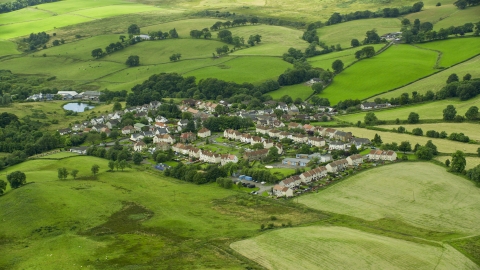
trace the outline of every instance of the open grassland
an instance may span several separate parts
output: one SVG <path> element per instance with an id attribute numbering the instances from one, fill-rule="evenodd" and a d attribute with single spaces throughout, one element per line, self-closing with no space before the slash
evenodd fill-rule
<path id="1" fill-rule="evenodd" d="M 0 57 L 8 55 L 20 54 L 20 52 L 16 49 L 17 47 L 15 43 L 5 40 L 0 40 Z"/>
<path id="2" fill-rule="evenodd" d="M 316 209 L 348 215 L 372 221 L 385 218 L 397 220 L 419 227 L 439 232 L 456 232 L 471 235 L 476 235 L 480 229 L 480 225 L 477 221 L 480 217 L 480 210 L 477 206 L 480 202 L 480 190 L 471 182 L 465 179 L 447 172 L 443 167 L 424 162 L 417 162 L 413 163 L 402 163 L 385 166 L 363 172 L 318 193 L 300 197 L 299 202 Z"/>
<path id="3" fill-rule="evenodd" d="M 202 58 L 211 57 L 217 47 L 221 47 L 226 44 L 218 41 L 199 39 L 167 39 L 169 40 L 155 41 L 145 41 L 132 46 L 127 47 L 127 48 L 106 56 L 101 60 L 118 62 L 124 64 L 129 55 L 139 55 L 141 65 L 149 65 L 170 62 L 169 57 L 175 53 L 180 53 L 183 59 Z"/>
<path id="4" fill-rule="evenodd" d="M 251 57 L 238 57 L 218 65 L 199 69 L 189 72 L 183 75 L 190 76 L 195 76 L 199 80 L 207 78 L 216 78 L 227 81 L 231 81 L 239 83 L 247 82 L 256 83 L 264 81 L 268 79 L 276 79 L 276 77 L 292 65 L 279 58 L 273 57 L 267 57 L 253 56 Z"/>
<path id="5" fill-rule="evenodd" d="M 314 93 L 313 92 L 312 87 L 304 84 L 303 84 L 296 84 L 298 85 L 284 86 L 279 89 L 272 92 L 266 93 L 271 96 L 272 96 L 273 99 L 279 99 L 285 95 L 288 95 L 294 99 L 299 98 L 303 99 L 304 100 Z"/>
<path id="6" fill-rule="evenodd" d="M 468 170 L 480 165 L 480 157 L 465 157 L 466 161 L 466 165 L 465 169 Z M 452 161 L 452 157 L 450 156 L 438 156 L 434 159 L 443 163 L 448 159 L 448 160 Z"/>
<path id="7" fill-rule="evenodd" d="M 437 147 L 439 152 L 446 153 L 453 153 L 460 150 L 466 153 L 476 153 L 479 145 L 459 142 L 447 140 L 445 139 L 431 138 L 424 136 L 416 136 L 408 134 L 404 134 L 391 132 L 385 132 L 372 130 L 361 128 L 347 127 L 349 128 L 339 128 L 340 130 L 352 132 L 355 136 L 368 138 L 373 139 L 375 134 L 380 135 L 383 142 L 386 143 L 390 143 L 395 142 L 399 144 L 403 141 L 409 141 L 413 147 L 417 143 L 421 145 L 426 144 L 428 140 L 432 140 L 432 141 Z M 424 134 L 426 131 L 424 129 Z"/>
<path id="8" fill-rule="evenodd" d="M 449 3 L 444 2 L 440 7 L 435 6 L 436 2 L 431 5 L 427 5 L 424 0 L 425 5 L 421 12 L 410 14 L 403 16 L 408 19 L 412 22 L 416 19 L 418 19 L 422 22 L 431 22 L 434 26 L 435 30 L 440 30 L 435 24 L 444 19 L 456 13 L 458 9 L 457 7 L 453 5 L 454 0 Z"/>
<path id="9" fill-rule="evenodd" d="M 107 160 L 92 157 L 78 156 L 60 160 L 33 160 L 9 168 L 9 172 L 19 170 L 26 173 L 28 182 L 35 182 L 9 192 L 0 198 L 0 218 L 3 223 L 0 229 L 2 240 L 0 247 L 0 267 L 10 269 L 48 269 L 54 264 L 56 268 L 67 269 L 84 267 L 107 269 L 129 268 L 132 264 L 142 268 L 218 268 L 238 269 L 254 266 L 244 260 L 224 251 L 231 242 L 254 236 L 257 232 L 260 224 L 268 221 L 271 215 L 277 216 L 279 222 L 298 224 L 304 221 L 311 222 L 319 217 L 308 213 L 299 213 L 289 206 L 277 205 L 229 190 L 219 188 L 215 184 L 196 186 L 164 177 L 151 172 L 127 169 L 123 172 L 107 172 Z M 73 180 L 71 176 L 66 180 L 57 180 L 57 168 L 78 169 L 80 178 L 91 176 L 90 167 L 97 163 L 101 168 L 96 180 Z"/>
<path id="10" fill-rule="evenodd" d="M 447 245 L 441 247 L 415 243 L 377 235 L 342 227 L 329 227 L 312 226 L 308 227 L 283 229 L 269 232 L 254 238 L 232 243 L 231 247 L 241 254 L 268 269 L 392 269 L 478 269 L 477 265 L 455 249 Z"/>
<path id="11" fill-rule="evenodd" d="M 342 100 L 349 99 L 364 99 L 373 95 L 381 93 L 402 85 L 432 73 L 434 72 L 433 67 L 436 61 L 437 53 L 432 51 L 419 49 L 409 45 L 394 45 L 381 54 L 371 58 L 365 59 L 344 70 L 334 78 L 333 83 L 318 96 L 328 98 L 333 105 Z"/>
<path id="12" fill-rule="evenodd" d="M 167 32 L 170 30 L 175 28 L 180 38 L 185 38 L 190 37 L 190 30 L 201 30 L 205 28 L 209 28 L 218 21 L 224 21 L 224 19 L 218 18 L 219 19 L 203 18 L 198 19 L 183 19 L 159 24 L 155 24 L 140 28 L 142 33 L 148 34 L 148 32 L 157 31 Z M 212 33 L 212 38 L 216 38 L 216 33 Z"/>
<path id="13" fill-rule="evenodd" d="M 19 23 L 29 21 L 34 21 L 52 17 L 52 15 L 50 12 L 33 7 L 28 7 L 23 9 L 12 12 L 0 14 L 0 18 L 1 20 L 0 25 L 0 29 L 5 25 Z"/>
<path id="14" fill-rule="evenodd" d="M 363 47 L 357 47 L 359 48 L 345 50 L 317 56 L 307 59 L 311 66 L 317 68 L 322 68 L 326 70 L 328 69 L 332 70 L 332 63 L 337 59 L 342 61 L 345 67 L 351 64 L 356 61 L 355 54 L 356 51 Z M 372 45 L 376 51 L 380 50 L 386 44 L 376 44 Z"/>
<path id="15" fill-rule="evenodd" d="M 352 39 L 357 39 L 361 42 L 365 39 L 367 30 L 368 31 L 375 29 L 380 36 L 387 33 L 400 31 L 401 25 L 400 20 L 388 18 L 376 18 L 372 19 L 357 20 L 333 25 L 321 28 L 317 30 L 318 35 L 321 41 L 325 42 L 328 45 L 333 45 L 340 44 L 344 48 L 350 48 Z"/>
<path id="16" fill-rule="evenodd" d="M 407 131 L 411 132 L 415 128 L 420 128 L 425 132 L 429 130 L 434 130 L 439 132 L 444 131 L 448 134 L 455 133 L 459 133 L 461 132 L 470 137 L 470 139 L 480 141 L 480 125 L 472 123 L 425 123 L 427 124 L 405 125 L 401 124 L 395 125 L 382 125 L 378 127 L 389 129 L 397 128 L 401 126 L 405 127 Z"/>
<path id="17" fill-rule="evenodd" d="M 378 119 L 383 120 L 396 120 L 397 118 L 401 120 L 407 120 L 410 113 L 415 112 L 419 114 L 420 120 L 431 119 L 443 119 L 443 110 L 449 105 L 454 105 L 458 114 L 463 116 L 471 106 L 478 106 L 480 100 L 480 96 L 466 101 L 461 101 L 457 99 L 452 99 L 436 101 L 427 103 L 408 106 L 402 106 L 390 109 L 375 111 L 374 112 Z M 363 122 L 366 112 L 362 112 L 341 116 L 337 116 L 338 119 L 344 121 L 351 123 L 357 123 L 358 120 Z"/>
<path id="18" fill-rule="evenodd" d="M 475 23 L 479 21 L 480 7 L 480 6 L 474 6 L 464 9 L 465 10 L 456 9 L 454 13 L 442 20 L 434 24 L 434 30 L 438 31 L 438 30 L 442 28 L 446 29 L 451 26 L 458 26 L 463 25 L 466 23 Z"/>
<path id="19" fill-rule="evenodd" d="M 470 37 L 466 38 L 456 38 L 445 40 L 420 44 L 418 45 L 419 47 L 434 50 L 441 51 L 442 53 L 441 59 L 439 65 L 443 67 L 448 67 L 465 60 L 470 58 L 480 53 L 480 38 L 476 37 Z"/>
<path id="20" fill-rule="evenodd" d="M 86 17 L 98 19 L 110 17 L 130 13 L 138 13 L 149 11 L 156 9 L 155 7 L 144 5 L 140 5 L 124 4 L 122 5 L 114 5 L 94 8 L 81 10 L 73 12 L 71 13 L 73 14 Z M 138 14 L 139 17 L 142 14 Z"/>
<path id="21" fill-rule="evenodd" d="M 233 53 L 235 55 L 259 55 L 280 56 L 287 52 L 289 48 L 293 47 L 303 51 L 309 44 L 305 41 L 301 39 L 303 32 L 299 30 L 278 26 L 266 25 L 257 25 L 253 26 L 246 26 L 230 28 L 233 36 L 243 37 L 247 42 L 250 35 L 254 35 L 258 34 L 262 36 L 261 43 L 245 50 L 240 50 Z M 211 34 L 216 37 L 217 32 Z"/>
<path id="22" fill-rule="evenodd" d="M 480 78 L 480 72 L 480 55 L 474 58 L 465 62 L 449 68 L 425 78 L 403 87 L 396 90 L 379 95 L 375 97 L 386 98 L 395 98 L 399 97 L 403 93 L 408 93 L 411 97 L 411 93 L 415 91 L 420 94 L 424 94 L 428 91 L 436 92 L 446 85 L 447 78 L 450 74 L 455 73 L 461 78 L 468 73 L 472 75 L 473 78 Z M 374 98 L 369 99 L 373 100 Z"/>

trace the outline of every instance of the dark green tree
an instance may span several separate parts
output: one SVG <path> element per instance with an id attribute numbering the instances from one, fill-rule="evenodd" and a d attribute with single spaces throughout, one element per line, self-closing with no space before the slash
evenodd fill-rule
<path id="1" fill-rule="evenodd" d="M 351 47 L 356 47 L 360 46 L 360 43 L 358 39 L 352 39 L 351 42 Z"/>
<path id="2" fill-rule="evenodd" d="M 465 156 L 463 152 L 459 150 L 457 150 L 452 156 L 451 167 L 450 171 L 454 172 L 461 173 L 465 170 L 466 165 L 466 161 Z"/>
<path id="3" fill-rule="evenodd" d="M 426 160 L 431 160 L 433 158 L 433 154 L 431 149 L 425 146 L 420 146 L 416 152 L 415 154 L 416 154 L 419 159 Z"/>
<path id="4" fill-rule="evenodd" d="M 464 74 L 463 81 L 469 81 L 471 78 L 472 77 L 470 73 L 467 73 L 465 76 Z"/>
<path id="5" fill-rule="evenodd" d="M 135 24 L 131 24 L 128 28 L 128 34 L 132 35 L 136 35 L 140 34 L 140 28 Z"/>
<path id="6" fill-rule="evenodd" d="M 116 112 L 114 111 L 118 111 L 122 110 L 122 106 L 120 102 L 115 102 L 113 106 L 113 111 Z"/>
<path id="7" fill-rule="evenodd" d="M 467 111 L 465 114 L 465 117 L 469 120 L 473 121 L 478 119 L 478 116 L 479 110 L 477 106 L 471 106 Z"/>
<path id="8" fill-rule="evenodd" d="M 132 157 L 132 159 L 135 165 L 139 165 L 143 160 L 143 157 L 141 153 L 137 152 L 135 152 Z"/>
<path id="9" fill-rule="evenodd" d="M 92 172 L 95 177 L 96 175 L 99 171 L 100 168 L 99 165 L 96 164 L 92 165 L 91 170 L 91 172 Z"/>
<path id="10" fill-rule="evenodd" d="M 73 169 L 70 173 L 75 180 L 76 178 L 76 177 L 78 174 L 79 170 L 75 169 Z"/>
<path id="11" fill-rule="evenodd" d="M 408 117 L 408 123 L 415 124 L 419 122 L 419 114 L 414 112 L 411 112 Z"/>
<path id="12" fill-rule="evenodd" d="M 104 54 L 102 49 L 100 48 L 99 48 L 92 50 L 91 55 L 91 56 L 97 59 L 102 57 L 103 55 Z"/>
<path id="13" fill-rule="evenodd" d="M 364 120 L 365 124 L 368 125 L 375 125 L 378 120 L 378 119 L 375 114 L 376 113 L 370 112 L 369 112 L 365 115 Z"/>
<path id="14" fill-rule="evenodd" d="M 448 121 L 450 121 L 454 120 L 455 117 L 457 112 L 456 111 L 455 107 L 452 105 L 448 105 L 443 111 L 443 120 Z"/>
<path id="15" fill-rule="evenodd" d="M 445 159 L 445 166 L 448 167 L 449 167 L 451 162 L 450 161 L 448 158 L 446 161 Z"/>
<path id="16" fill-rule="evenodd" d="M 132 55 L 128 57 L 126 61 L 126 65 L 128 65 L 130 67 L 138 66 L 140 65 L 139 56 L 135 55 Z"/>
<path id="17" fill-rule="evenodd" d="M 267 160 L 272 161 L 278 161 L 280 157 L 280 156 L 278 152 L 278 148 L 276 147 L 271 147 L 268 152 L 267 156 Z"/>
<path id="18" fill-rule="evenodd" d="M 458 74 L 453 73 L 450 75 L 449 76 L 446 82 L 448 84 L 452 82 L 458 82 L 459 80 L 458 76 L 456 75 Z"/>
<path id="19" fill-rule="evenodd" d="M 339 59 L 335 60 L 332 64 L 332 68 L 337 74 L 341 72 L 342 71 L 344 67 L 344 63 Z"/>
<path id="20" fill-rule="evenodd" d="M 312 89 L 315 94 L 318 94 L 322 92 L 324 88 L 322 83 L 315 83 L 312 85 Z"/>
<path id="21" fill-rule="evenodd" d="M 26 174 L 20 171 L 15 171 L 8 175 L 7 174 L 7 179 L 10 184 L 11 188 L 15 189 L 25 184 L 26 184 Z"/>
<path id="22" fill-rule="evenodd" d="M 111 172 L 112 171 L 113 171 L 115 167 L 115 161 L 111 160 L 109 160 L 108 166 Z"/>
<path id="23" fill-rule="evenodd" d="M 409 141 L 402 141 L 399 146 L 398 149 L 399 150 L 403 152 L 405 154 L 407 152 L 412 151 L 412 149 L 411 145 Z"/>
<path id="24" fill-rule="evenodd" d="M 0 180 L 0 195 L 3 195 L 5 190 L 6 190 L 7 184 L 4 180 Z"/>

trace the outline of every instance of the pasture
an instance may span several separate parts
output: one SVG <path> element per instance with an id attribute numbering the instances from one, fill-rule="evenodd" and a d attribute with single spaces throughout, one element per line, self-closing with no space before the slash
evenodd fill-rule
<path id="1" fill-rule="evenodd" d="M 480 165 L 480 157 L 465 157 L 466 161 L 466 165 L 465 169 L 468 170 Z M 449 156 L 438 156 L 434 158 L 434 159 L 443 163 L 448 159 L 451 161 L 453 157 Z"/>
<path id="2" fill-rule="evenodd" d="M 372 100 L 377 97 L 389 99 L 393 97 L 395 98 L 399 97 L 403 93 L 408 93 L 410 94 L 415 91 L 420 94 L 424 94 L 429 90 L 435 93 L 446 85 L 447 78 L 450 74 L 455 73 L 461 78 L 468 73 L 472 75 L 472 78 L 480 78 L 480 69 L 477 67 L 480 66 L 480 56 L 479 56 L 460 64 L 459 64 L 432 75 L 426 78 L 417 81 L 411 84 L 400 88 L 374 97 L 368 100 Z"/>
<path id="3" fill-rule="evenodd" d="M 259 83 L 269 79 L 277 80 L 278 74 L 280 74 L 292 65 L 279 58 L 271 57 L 252 56 L 250 57 L 236 57 L 231 60 L 215 66 L 201 68 L 184 74 L 186 76 L 195 76 L 199 80 L 207 78 L 216 78 L 227 81 L 232 81 L 238 83 L 248 82 L 253 83 Z"/>
<path id="4" fill-rule="evenodd" d="M 319 96 L 329 99 L 332 105 L 346 99 L 364 99 L 369 97 L 389 90 L 435 72 L 433 68 L 437 57 L 437 53 L 432 51 L 419 49 L 409 45 L 394 45 L 381 54 L 371 58 L 361 60 L 343 71 L 335 77 L 333 81 Z"/>
<path id="5" fill-rule="evenodd" d="M 397 118 L 402 121 L 407 120 L 410 113 L 415 112 L 419 114 L 421 120 L 434 119 L 443 120 L 443 111 L 448 105 L 452 105 L 456 108 L 457 114 L 464 115 L 471 106 L 478 106 L 480 100 L 480 96 L 466 101 L 461 101 L 458 99 L 453 99 L 441 100 L 422 104 L 418 104 L 407 106 L 402 106 L 394 108 L 376 111 L 373 111 L 379 120 L 396 120 Z M 363 122 L 366 112 L 357 113 L 337 116 L 338 119 L 344 121 L 351 123 L 357 123 L 358 120 Z"/>
<path id="6" fill-rule="evenodd" d="M 469 235 L 479 234 L 480 226 L 477 221 L 480 217 L 480 210 L 477 206 L 480 201 L 480 190 L 471 182 L 461 177 L 448 173 L 443 167 L 424 162 L 394 164 L 377 168 L 363 172 L 320 192 L 299 197 L 299 202 L 315 209 L 352 216 L 371 221 L 382 219 L 394 219 L 418 227 L 438 232 L 454 232 Z"/>
<path id="7" fill-rule="evenodd" d="M 418 19 L 422 22 L 430 22 L 434 24 L 434 28 L 437 32 L 440 28 L 436 26 L 437 23 L 454 14 L 459 10 L 454 6 L 452 1 L 449 3 L 443 2 L 440 7 L 435 6 L 437 2 L 433 3 L 429 5 L 424 1 L 425 5 L 421 12 L 410 14 L 403 16 L 408 19 L 412 22 L 416 19 Z"/>
<path id="8" fill-rule="evenodd" d="M 349 131 L 356 136 L 366 138 L 373 139 L 375 134 L 380 135 L 383 143 L 390 143 L 395 142 L 399 144 L 403 141 L 409 141 L 413 147 L 417 143 L 421 145 L 426 144 L 428 140 L 432 140 L 432 141 L 437 147 L 439 152 L 446 153 L 453 153 L 460 150 L 466 153 L 477 153 L 477 149 L 479 145 L 465 143 L 447 140 L 445 139 L 431 138 L 424 136 L 414 136 L 414 135 L 389 132 L 378 131 L 361 128 L 351 127 L 346 128 L 338 128 L 346 132 Z M 425 135 L 426 130 L 423 130 Z"/>
<path id="9" fill-rule="evenodd" d="M 463 25 L 466 23 L 473 23 L 478 22 L 480 11 L 480 6 L 473 6 L 462 10 L 458 9 L 457 9 L 449 16 L 441 20 L 434 24 L 434 30 L 438 31 L 438 30 L 442 28 L 446 29 L 451 26 L 458 26 Z"/>
<path id="10" fill-rule="evenodd" d="M 17 47 L 15 43 L 5 40 L 0 40 L 0 57 L 10 55 L 21 54 L 19 53 L 21 52 L 17 51 Z"/>
<path id="11" fill-rule="evenodd" d="M 383 269 L 431 269 L 435 268 L 444 269 L 477 269 L 478 267 L 465 256 L 447 244 L 442 247 L 415 243 L 377 235 L 342 227 L 332 227 L 310 226 L 311 227 L 293 228 L 272 231 L 253 238 L 240 241 L 231 244 L 232 248 L 241 254 L 268 269 L 320 269 Z"/>
<path id="12" fill-rule="evenodd" d="M 400 20 L 396 19 L 382 18 L 375 18 L 371 19 L 367 19 L 351 21 L 321 28 L 316 31 L 321 41 L 325 42 L 328 46 L 333 45 L 340 44 L 342 48 L 351 48 L 351 39 L 357 39 L 361 42 L 365 39 L 367 30 L 368 31 L 375 29 L 380 36 L 387 33 L 400 31 L 401 25 Z"/>
<path id="13" fill-rule="evenodd" d="M 306 213 L 295 213 L 295 208 L 276 205 L 272 202 L 260 201 L 232 190 L 223 189 L 214 184 L 196 186 L 164 177 L 153 172 L 128 169 L 124 171 L 108 172 L 107 160 L 93 157 L 77 156 L 60 160 L 33 160 L 8 168 L 9 172 L 19 170 L 26 173 L 28 182 L 35 182 L 9 192 L 0 198 L 0 218 L 3 222 L 0 232 L 3 240 L 0 250 L 4 255 L 0 257 L 0 267 L 11 269 L 29 268 L 48 269 L 54 264 L 57 268 L 68 269 L 84 267 L 97 268 L 123 268 L 133 264 L 144 267 L 201 268 L 227 268 L 238 269 L 247 267 L 251 264 L 222 250 L 228 248 L 228 244 L 256 234 L 260 224 L 268 221 L 271 215 L 276 215 L 281 223 L 291 221 L 296 224 L 306 221 L 310 222 L 319 217 Z M 79 177 L 91 177 L 90 167 L 96 163 L 101 167 L 96 180 L 74 180 L 70 175 L 66 181 L 57 179 L 57 168 L 79 169 Z M 20 244 L 29 248 L 17 248 Z"/>
<path id="14" fill-rule="evenodd" d="M 433 50 L 441 51 L 442 54 L 439 65 L 443 67 L 448 67 L 465 60 L 470 58 L 480 53 L 480 38 L 476 37 L 469 37 L 467 38 L 453 38 L 434 42 L 430 42 L 417 45 L 422 48 Z"/>
<path id="15" fill-rule="evenodd" d="M 307 99 L 309 96 L 313 94 L 313 90 L 312 90 L 311 86 L 310 86 L 303 84 L 296 84 L 298 85 L 283 86 L 279 89 L 265 94 L 272 96 L 272 98 L 277 100 L 284 96 L 285 95 L 289 95 L 293 99 L 300 98 L 303 100 Z"/>
<path id="16" fill-rule="evenodd" d="M 322 68 L 325 70 L 329 69 L 332 70 L 332 64 L 335 60 L 339 59 L 343 62 L 345 67 L 351 64 L 356 61 L 355 54 L 356 51 L 363 47 L 354 48 L 340 51 L 339 51 L 313 57 L 307 59 L 310 64 L 315 68 Z M 371 46 L 373 46 L 376 52 L 386 45 L 384 44 L 375 44 Z"/>
<path id="17" fill-rule="evenodd" d="M 429 130 L 434 130 L 439 132 L 444 131 L 448 134 L 455 133 L 459 133 L 461 132 L 470 137 L 470 139 L 480 141 L 480 135 L 478 131 L 480 130 L 480 125 L 473 123 L 427 123 L 423 124 L 416 124 L 410 125 L 406 124 L 406 125 L 401 124 L 397 125 L 382 125 L 378 127 L 389 129 L 397 128 L 401 126 L 405 127 L 407 131 L 411 132 L 415 128 L 420 128 L 425 132 Z"/>

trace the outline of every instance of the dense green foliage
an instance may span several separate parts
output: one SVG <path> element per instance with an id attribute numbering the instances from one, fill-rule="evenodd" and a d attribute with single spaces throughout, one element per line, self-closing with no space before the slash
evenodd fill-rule
<path id="1" fill-rule="evenodd" d="M 60 0 L 18 0 L 14 1 L 5 3 L 0 3 L 0 14 L 9 12 L 21 9 L 29 6 L 33 6 L 45 3 L 47 3 L 56 2 Z"/>

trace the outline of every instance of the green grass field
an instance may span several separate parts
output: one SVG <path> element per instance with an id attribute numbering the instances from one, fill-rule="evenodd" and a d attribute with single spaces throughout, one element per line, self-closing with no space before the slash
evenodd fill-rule
<path id="1" fill-rule="evenodd" d="M 316 209 L 348 215 L 368 220 L 389 219 L 398 220 L 419 227 L 439 232 L 456 232 L 468 235 L 476 235 L 480 229 L 480 225 L 476 221 L 480 216 L 480 210 L 476 206 L 480 201 L 480 190 L 471 182 L 447 172 L 444 168 L 430 163 L 417 162 L 415 163 L 403 163 L 385 166 L 361 173 L 318 193 L 300 197 L 299 202 Z"/>
<path id="2" fill-rule="evenodd" d="M 444 67 L 448 67 L 465 60 L 480 53 L 480 38 L 476 37 L 471 37 L 467 38 L 457 38 L 421 44 L 417 45 L 420 47 L 443 52 L 439 65 Z M 463 48 L 460 51 L 459 48 Z"/>
<path id="3" fill-rule="evenodd" d="M 335 77 L 333 83 L 318 96 L 328 98 L 333 105 L 342 100 L 349 99 L 364 99 L 370 96 L 390 90 L 434 72 L 433 67 L 436 61 L 437 53 L 427 50 L 423 50 L 407 45 L 394 45 L 381 54 L 372 58 L 363 60 L 346 69 Z"/>
<path id="4" fill-rule="evenodd" d="M 343 62 L 345 67 L 351 64 L 356 61 L 355 54 L 356 51 L 362 48 L 361 46 L 357 49 L 350 49 L 331 53 L 323 55 L 316 56 L 308 59 L 308 61 L 313 67 L 318 68 L 322 68 L 325 70 L 329 69 L 332 70 L 332 64 L 335 60 L 339 59 Z M 373 46 L 377 52 L 379 50 L 386 45 L 382 44 L 376 44 Z"/>
<path id="5" fill-rule="evenodd" d="M 403 124 L 397 125 L 383 125 L 378 127 L 389 129 L 398 128 L 400 125 L 406 128 L 407 131 L 411 132 L 415 128 L 420 128 L 425 132 L 429 130 L 434 130 L 439 132 L 444 131 L 448 134 L 461 132 L 470 137 L 470 139 L 480 141 L 480 135 L 478 132 L 480 129 L 480 125 L 472 123 L 434 123 L 430 124 L 426 124 L 404 125 Z"/>
<path id="6" fill-rule="evenodd" d="M 317 30 L 318 35 L 321 41 L 325 42 L 328 45 L 333 45 L 340 44 L 343 48 L 347 48 L 351 47 L 351 39 L 358 39 L 361 43 L 366 36 L 366 32 L 375 29 L 380 36 L 387 33 L 400 31 L 401 26 L 400 21 L 401 20 L 384 18 L 375 18 L 373 19 L 357 20 L 321 28 Z"/>
<path id="7" fill-rule="evenodd" d="M 231 247 L 238 252 L 268 269 L 320 269 L 369 269 L 431 269 L 435 268 L 442 269 L 477 269 L 477 266 L 461 253 L 446 244 L 442 247 L 423 244 L 419 244 L 341 227 L 329 227 L 312 226 L 300 228 L 290 228 L 268 232 L 254 238 L 232 243 Z"/>
<path id="8" fill-rule="evenodd" d="M 465 157 L 466 161 L 466 165 L 465 169 L 468 170 L 480 165 L 480 157 Z M 438 156 L 434 159 L 443 163 L 448 159 L 451 161 L 452 161 L 452 157 L 450 156 Z"/>
<path id="9" fill-rule="evenodd" d="M 300 98 L 304 100 L 310 96 L 311 94 L 312 96 L 313 91 L 310 86 L 308 86 L 304 84 L 297 84 L 299 85 L 284 86 L 277 90 L 267 93 L 268 95 L 272 96 L 273 99 L 280 99 L 282 96 L 287 95 L 291 96 L 293 99 Z"/>
<path id="10" fill-rule="evenodd" d="M 463 116 L 471 106 L 478 106 L 478 102 L 480 101 L 480 96 L 466 101 L 462 101 L 455 99 L 442 100 L 423 104 L 419 104 L 408 106 L 403 106 L 395 108 L 378 111 L 373 111 L 379 120 L 395 120 L 398 118 L 401 120 L 407 120 L 410 112 L 415 112 L 419 114 L 420 120 L 433 119 L 437 119 L 441 120 L 443 117 L 443 110 L 449 105 L 454 105 L 458 114 Z M 357 121 L 364 121 L 364 119 L 366 112 L 359 112 L 361 113 L 350 114 L 342 116 L 341 115 L 337 116 L 338 119 L 344 121 L 351 123 L 357 123 Z"/>
<path id="11" fill-rule="evenodd" d="M 435 25 L 440 22 L 446 18 L 455 14 L 458 9 L 453 5 L 454 0 L 449 3 L 443 2 L 441 7 L 435 6 L 436 2 L 429 6 L 428 7 L 424 0 L 425 6 L 421 12 L 410 14 L 403 16 L 408 19 L 412 22 L 418 18 L 422 22 L 430 22 L 434 25 L 434 29 L 438 31 L 441 28 Z"/>
<path id="12" fill-rule="evenodd" d="M 15 43 L 5 40 L 0 40 L 0 57 L 8 55 L 12 55 L 19 54 L 21 53 L 16 49 L 17 47 Z"/>
<path id="13" fill-rule="evenodd" d="M 441 28 L 447 29 L 448 27 L 453 26 L 458 26 L 463 25 L 466 23 L 473 23 L 478 22 L 479 18 L 478 19 L 478 14 L 480 14 L 480 6 L 474 6 L 461 10 L 457 9 L 447 17 L 442 20 L 441 20 L 434 24 L 434 30 L 438 31 Z"/>
<path id="14" fill-rule="evenodd" d="M 403 93 L 409 93 L 410 97 L 412 92 L 416 91 L 420 94 L 424 94 L 429 90 L 435 93 L 446 85 L 447 78 L 450 74 L 455 73 L 461 78 L 467 73 L 471 74 L 473 78 L 480 78 L 480 69 L 476 67 L 480 66 L 480 56 L 477 57 L 465 62 L 449 68 L 425 78 L 406 86 L 393 91 L 382 94 L 375 97 L 386 98 L 399 97 Z M 375 98 L 371 98 L 372 101 Z"/>
<path id="15" fill-rule="evenodd" d="M 391 132 L 385 132 L 366 129 L 362 128 L 349 127 L 347 128 L 337 128 L 344 131 L 348 131 L 352 132 L 355 136 L 373 139 L 376 134 L 380 135 L 383 143 L 390 143 L 395 142 L 399 144 L 403 141 L 409 141 L 413 147 L 417 143 L 424 145 L 428 140 L 432 140 L 432 141 L 437 147 L 439 152 L 446 153 L 453 153 L 460 150 L 466 153 L 477 153 L 478 146 L 480 145 L 464 143 L 442 139 L 435 138 L 431 138 L 424 136 L 416 136 L 408 134 L 403 134 Z M 423 130 L 424 134 L 427 130 Z"/>

